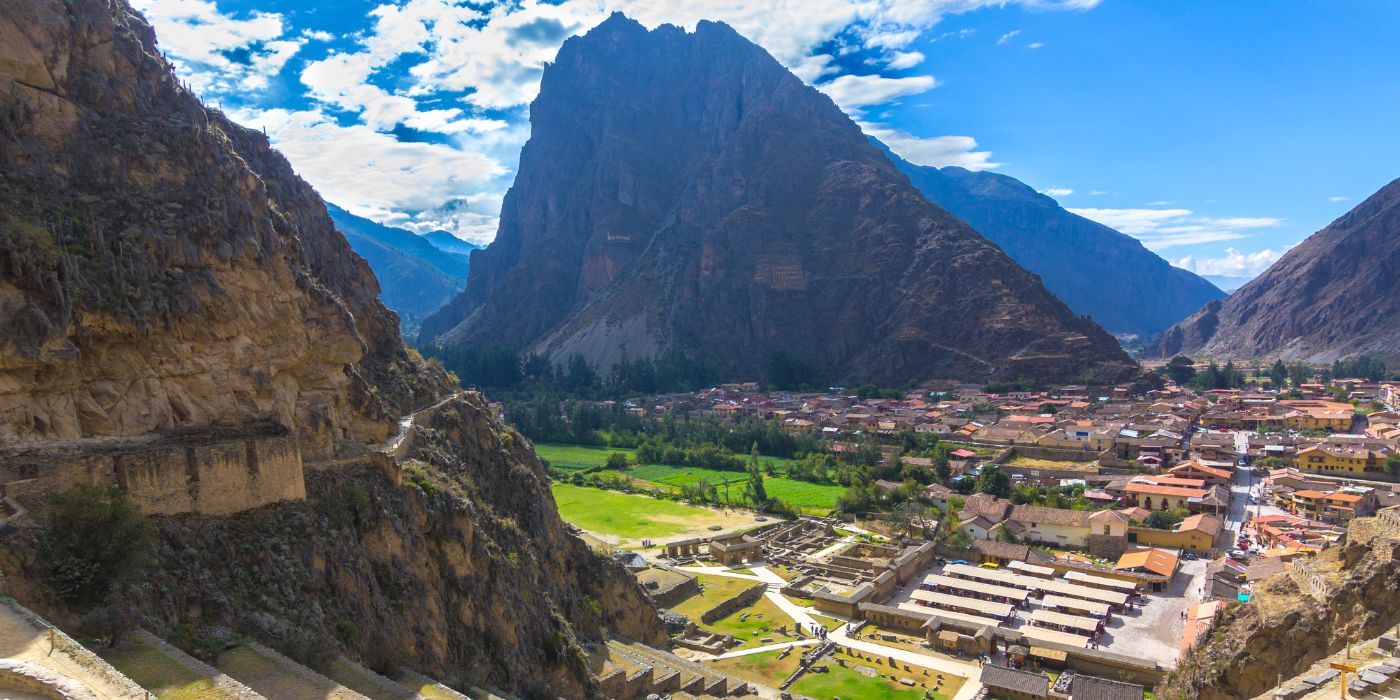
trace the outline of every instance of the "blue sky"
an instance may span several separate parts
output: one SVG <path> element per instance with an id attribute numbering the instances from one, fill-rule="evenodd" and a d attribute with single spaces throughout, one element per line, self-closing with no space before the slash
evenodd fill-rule
<path id="1" fill-rule="evenodd" d="M 1129 2 L 1122 0 L 809 0 L 766 4 L 741 0 L 521 0 L 500 5 L 442 0 L 293 2 L 289 0 L 133 0 L 155 25 L 163 48 L 195 92 L 246 125 L 262 128 L 328 200 L 376 220 L 424 232 L 443 227 L 473 241 L 488 241 L 528 129 L 527 106 L 537 90 L 539 72 L 567 36 L 584 32 L 617 8 L 652 26 L 666 21 L 690 27 L 701 18 L 727 21 L 835 100 L 868 131 L 914 162 L 992 169 L 1024 180 L 1074 210 L 1127 232 L 1178 265 L 1212 276 L 1248 277 L 1400 173 L 1400 80 L 1399 3 Z"/>

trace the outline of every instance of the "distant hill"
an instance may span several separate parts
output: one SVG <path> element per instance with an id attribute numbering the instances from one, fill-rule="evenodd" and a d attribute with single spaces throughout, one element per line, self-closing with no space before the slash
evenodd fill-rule
<path id="1" fill-rule="evenodd" d="M 1063 209 L 1053 198 L 1041 194 L 1013 177 L 989 172 L 974 172 L 958 167 L 938 168 L 911 164 L 872 138 L 925 196 L 971 225 L 1028 270 L 1041 276 L 1044 285 L 1079 314 L 1088 315 L 1110 332 L 1148 337 L 1156 335 L 1207 303 L 1225 297 L 1223 292 L 1205 279 L 1170 264 L 1127 235 Z"/>
<path id="2" fill-rule="evenodd" d="M 917 191 L 827 96 L 805 84 L 760 48 L 721 23 L 701 22 L 691 34 L 668 24 L 651 31 L 616 13 L 585 36 L 569 39 L 545 70 L 515 182 L 504 200 L 499 233 L 488 248 L 476 254 L 464 294 L 423 323 L 423 338 L 450 347 L 498 347 L 540 353 L 561 364 L 578 355 L 603 372 L 624 361 L 684 353 L 728 377 L 802 376 L 896 384 L 931 377 L 1118 380 L 1135 369 L 1111 335 L 1071 310 L 997 247 Z"/>
<path id="3" fill-rule="evenodd" d="M 421 237 L 444 251 L 469 256 L 472 250 L 479 250 L 482 246 L 466 241 L 446 231 L 439 230 L 426 233 Z"/>
<path id="4" fill-rule="evenodd" d="M 467 255 L 442 249 L 426 238 L 407 230 L 386 226 L 352 214 L 328 202 L 327 208 L 336 227 L 344 234 L 354 251 L 366 260 L 380 282 L 382 302 L 399 315 L 406 333 L 415 332 L 422 319 L 450 300 L 461 288 L 467 276 L 469 263 Z"/>
<path id="5" fill-rule="evenodd" d="M 1243 277 L 1216 275 L 1203 275 L 1204 278 L 1228 294 L 1234 291 L 1250 281 L 1251 277 Z"/>
<path id="6" fill-rule="evenodd" d="M 1400 178 L 1384 187 L 1343 216 L 1287 252 L 1265 272 L 1238 289 L 1225 300 L 1211 303 L 1161 335 L 1148 354 L 1164 358 L 1177 354 L 1195 354 L 1219 357 L 1276 357 L 1324 363 L 1370 353 L 1380 354 L 1391 368 L 1400 366 Z"/>

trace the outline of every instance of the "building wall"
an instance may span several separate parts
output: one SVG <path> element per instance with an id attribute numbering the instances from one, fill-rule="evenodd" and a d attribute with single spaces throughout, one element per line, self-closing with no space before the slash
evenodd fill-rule
<path id="1" fill-rule="evenodd" d="M 1182 549 L 1198 553 L 1208 553 L 1214 546 L 1214 539 L 1204 533 L 1196 531 L 1180 532 L 1142 527 L 1131 527 L 1129 531 L 1137 544 L 1176 549 Z"/>
<path id="2" fill-rule="evenodd" d="M 1083 549 L 1088 547 L 1090 531 L 1089 527 L 1085 526 L 1060 525 L 1041 522 L 1033 523 L 1023 522 L 1027 529 L 1022 538 L 1035 542 Z"/>

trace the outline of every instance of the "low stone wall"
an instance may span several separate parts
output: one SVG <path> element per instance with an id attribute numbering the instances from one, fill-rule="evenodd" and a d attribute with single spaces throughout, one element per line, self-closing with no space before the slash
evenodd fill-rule
<path id="1" fill-rule="evenodd" d="M 699 593 L 700 589 L 697 577 L 692 574 L 668 568 L 667 570 L 681 574 L 683 578 L 669 588 L 649 591 L 659 607 L 670 608 L 690 597 Z"/>
<path id="2" fill-rule="evenodd" d="M 61 649 L 79 663 L 114 688 L 120 689 L 134 697 L 145 697 L 146 691 L 137 684 L 90 650 L 78 643 L 65 633 L 31 610 L 11 598 L 0 598 L 0 602 L 6 605 L 32 625 L 41 630 L 48 630 L 55 647 Z M 70 697 L 60 695 L 51 697 Z M 71 697 L 83 697 L 76 695 Z"/>
<path id="3" fill-rule="evenodd" d="M 710 624 L 756 602 L 763 594 L 766 589 L 766 584 L 759 583 L 744 590 L 732 597 L 721 602 L 701 615 L 701 623 Z"/>
<path id="4" fill-rule="evenodd" d="M 779 590 L 784 596 L 810 600 L 813 596 L 812 592 L 805 587 L 818 579 L 814 576 L 809 574 L 804 574 L 790 581 Z"/>
<path id="5" fill-rule="evenodd" d="M 8 691 L 17 692 L 57 700 L 98 700 L 96 696 L 85 686 L 52 670 L 33 664 L 3 658 L 0 662 L 0 695 L 8 696 Z"/>

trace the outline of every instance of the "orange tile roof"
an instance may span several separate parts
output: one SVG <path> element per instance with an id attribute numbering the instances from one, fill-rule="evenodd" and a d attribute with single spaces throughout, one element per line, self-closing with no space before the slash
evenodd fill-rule
<path id="1" fill-rule="evenodd" d="M 1205 493 L 1204 489 L 1185 488 L 1133 482 L 1129 484 L 1125 491 L 1129 493 L 1137 493 L 1149 495 L 1175 496 L 1187 498 L 1202 497 Z"/>
<path id="2" fill-rule="evenodd" d="M 1178 562 L 1178 555 L 1168 550 L 1153 548 L 1149 549 L 1124 553 L 1114 568 L 1119 569 L 1126 569 L 1143 568 L 1155 574 L 1163 576 L 1171 576 L 1175 570 Z"/>

